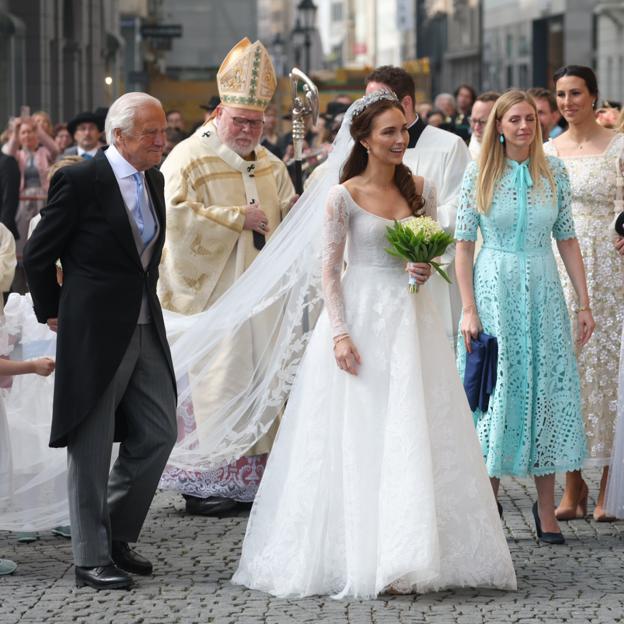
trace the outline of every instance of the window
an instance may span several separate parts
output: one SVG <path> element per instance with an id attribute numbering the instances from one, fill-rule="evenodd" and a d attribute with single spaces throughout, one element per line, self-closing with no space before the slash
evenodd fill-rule
<path id="1" fill-rule="evenodd" d="M 331 6 L 331 18 L 332 22 L 339 22 L 343 21 L 343 5 L 342 1 L 338 2 L 333 2 Z"/>

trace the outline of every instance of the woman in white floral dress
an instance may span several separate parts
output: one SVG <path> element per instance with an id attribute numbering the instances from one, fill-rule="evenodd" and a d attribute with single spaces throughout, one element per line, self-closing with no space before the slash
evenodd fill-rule
<path id="1" fill-rule="evenodd" d="M 624 266 L 613 248 L 610 225 L 615 215 L 618 182 L 621 188 L 624 165 L 624 135 L 602 127 L 595 121 L 594 110 L 598 96 L 596 77 L 589 67 L 569 65 L 558 70 L 554 76 L 558 108 L 569 125 L 568 130 L 545 146 L 545 152 L 560 157 L 568 171 L 572 192 L 572 209 L 577 236 L 585 263 L 589 293 L 596 329 L 589 343 L 577 353 L 588 450 L 586 465 L 603 468 L 602 477 L 593 515 L 596 521 L 608 521 L 613 519 L 604 512 L 604 499 L 614 434 L 617 400 L 617 379 L 620 345 L 619 337 L 624 317 Z M 579 471 L 567 473 L 565 491 L 556 513 L 559 521 L 585 517 L 587 510 L 588 488 Z M 570 313 L 573 319 L 579 308 L 574 291 L 561 264 L 560 272 Z"/>

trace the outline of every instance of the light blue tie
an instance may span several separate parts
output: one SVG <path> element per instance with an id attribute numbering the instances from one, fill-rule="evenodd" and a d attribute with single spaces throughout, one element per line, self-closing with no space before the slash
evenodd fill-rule
<path id="1" fill-rule="evenodd" d="M 137 189 L 135 206 L 131 211 L 144 244 L 147 245 L 154 235 L 155 231 L 155 226 L 152 219 L 149 220 L 149 226 L 145 227 L 145 216 L 149 210 L 149 206 L 146 205 L 145 198 L 146 197 L 145 192 L 143 177 L 140 172 L 135 172 L 133 175 Z"/>
<path id="2" fill-rule="evenodd" d="M 86 160 L 90 160 L 94 158 L 93 157 L 91 154 L 85 152 L 84 154 L 83 152 L 82 158 Z"/>

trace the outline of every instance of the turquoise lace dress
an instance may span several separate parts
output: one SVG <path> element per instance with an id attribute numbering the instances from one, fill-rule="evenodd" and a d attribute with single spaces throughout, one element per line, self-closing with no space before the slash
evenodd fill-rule
<path id="1" fill-rule="evenodd" d="M 587 451 L 580 402 L 580 388 L 569 317 L 552 248 L 551 236 L 558 240 L 576 237 L 570 206 L 570 186 L 566 169 L 557 158 L 547 157 L 558 188 L 554 195 L 546 178 L 534 185 L 529 172 L 528 161 L 520 164 L 508 159 L 505 172 L 495 189 L 489 214 L 479 214 L 476 209 L 477 163 L 471 163 L 464 176 L 456 225 L 456 239 L 474 241 L 480 227 L 484 243 L 474 266 L 474 293 L 479 316 L 485 332 L 497 337 L 499 350 L 497 383 L 486 413 L 474 412 L 476 425 L 489 476 L 537 476 L 580 469 Z M 458 369 L 463 380 L 466 352 L 461 335 L 458 344 Z"/>

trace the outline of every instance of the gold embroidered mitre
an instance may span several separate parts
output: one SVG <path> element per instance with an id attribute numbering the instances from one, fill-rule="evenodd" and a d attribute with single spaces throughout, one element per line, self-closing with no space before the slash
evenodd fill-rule
<path id="1" fill-rule="evenodd" d="M 257 41 L 252 44 L 248 38 L 244 38 L 231 49 L 221 65 L 217 75 L 218 88 L 221 101 L 227 106 L 262 111 L 267 107 L 275 91 L 277 84 L 275 72 L 271 59 L 266 49 L 261 42 Z"/>

